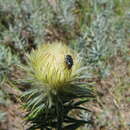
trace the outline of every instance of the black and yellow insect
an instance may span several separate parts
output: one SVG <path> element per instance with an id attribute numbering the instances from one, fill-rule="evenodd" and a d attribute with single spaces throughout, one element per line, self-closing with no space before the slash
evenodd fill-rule
<path id="1" fill-rule="evenodd" d="M 65 58 L 65 62 L 68 69 L 71 69 L 74 63 L 73 64 L 73 59 L 71 55 L 66 55 Z"/>

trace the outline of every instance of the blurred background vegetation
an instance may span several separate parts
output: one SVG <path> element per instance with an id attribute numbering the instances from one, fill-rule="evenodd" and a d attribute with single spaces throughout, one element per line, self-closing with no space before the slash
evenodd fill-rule
<path id="1" fill-rule="evenodd" d="M 97 93 L 96 101 L 84 105 L 92 110 L 93 118 L 95 122 L 93 128 L 85 126 L 80 129 L 85 130 L 97 129 L 95 130 L 124 130 L 130 129 L 130 113 L 129 109 L 130 105 L 130 90 L 129 86 L 130 80 L 130 38 L 129 40 L 130 32 L 130 0 L 0 0 L 0 123 L 0 129 L 5 130 L 15 130 L 26 129 L 22 126 L 23 112 L 19 106 L 20 104 L 17 98 L 25 89 L 18 81 L 24 76 L 24 73 L 16 66 L 22 64 L 26 64 L 25 55 L 40 44 L 47 42 L 51 42 L 56 40 L 65 42 L 69 46 L 74 49 L 83 57 L 84 65 L 88 67 L 89 72 L 86 78 L 88 82 L 94 85 Z M 84 112 L 84 118 L 88 118 Z"/>

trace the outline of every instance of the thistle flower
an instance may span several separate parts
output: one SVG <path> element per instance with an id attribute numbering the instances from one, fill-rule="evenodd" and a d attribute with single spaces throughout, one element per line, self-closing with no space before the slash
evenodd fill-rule
<path id="1" fill-rule="evenodd" d="M 39 46 L 37 50 L 33 50 L 31 54 L 29 56 L 28 54 L 29 64 L 32 69 L 33 76 L 40 82 L 41 82 L 45 85 L 46 84 L 49 88 L 50 89 L 58 89 L 62 87 L 67 86 L 68 83 L 69 85 L 69 82 L 73 80 L 73 79 L 76 75 L 76 71 L 78 70 L 80 66 L 80 62 L 75 52 L 69 48 L 64 44 L 57 42 L 52 43 L 54 44 L 45 44 L 41 46 Z"/>
<path id="2" fill-rule="evenodd" d="M 79 105 L 85 102 L 87 102 L 90 97 L 93 97 L 92 91 L 84 86 L 87 84 L 83 83 L 82 82 L 82 87 L 79 79 L 82 79 L 84 76 L 79 73 L 85 69 L 81 67 L 81 61 L 76 52 L 68 47 L 64 44 L 60 42 L 55 42 L 51 44 L 50 43 L 41 45 L 35 50 L 33 50 L 30 55 L 29 53 L 27 56 L 27 60 L 28 66 L 26 70 L 29 79 L 35 88 L 25 92 L 22 96 L 25 102 L 24 107 L 28 110 L 28 114 L 26 116 L 27 121 L 31 121 L 33 125 L 29 128 L 32 130 L 33 129 L 41 128 L 41 129 L 45 128 L 47 129 L 51 128 L 55 128 L 59 130 L 66 129 L 70 129 L 69 126 L 63 126 L 66 121 L 69 123 L 76 123 L 76 128 L 85 123 L 91 123 L 91 121 L 77 120 L 72 118 L 68 115 L 72 109 L 81 109 L 86 110 L 86 108 L 79 107 Z M 73 101 L 73 99 L 79 98 L 83 98 L 81 97 L 87 97 L 87 100 L 77 101 Z"/>

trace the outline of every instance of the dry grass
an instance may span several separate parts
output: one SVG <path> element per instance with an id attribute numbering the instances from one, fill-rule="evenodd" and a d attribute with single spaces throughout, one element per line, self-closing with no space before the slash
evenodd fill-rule
<path id="1" fill-rule="evenodd" d="M 130 128 L 129 126 L 130 122 L 130 113 L 129 109 L 130 105 L 130 89 L 129 84 L 130 78 L 129 80 L 130 74 L 130 64 L 119 57 L 118 57 L 114 59 L 116 61 L 114 61 L 112 70 L 110 74 L 106 79 L 102 79 L 97 82 L 96 88 L 97 90 L 100 94 L 100 96 L 97 96 L 96 101 L 88 105 L 88 107 L 92 110 L 94 114 L 95 124 L 93 128 L 92 128 L 89 129 L 95 130 L 129 130 Z M 90 128 L 82 128 L 82 130 L 86 130 Z"/>

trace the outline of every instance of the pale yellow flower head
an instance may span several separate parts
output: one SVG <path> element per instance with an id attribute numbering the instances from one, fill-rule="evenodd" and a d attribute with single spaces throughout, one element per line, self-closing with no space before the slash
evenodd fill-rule
<path id="1" fill-rule="evenodd" d="M 80 66 L 80 62 L 77 55 L 74 51 L 64 44 L 59 42 L 55 42 L 51 44 L 50 43 L 46 44 L 42 44 L 44 45 L 38 47 L 37 49 L 32 51 L 30 55 L 28 55 L 28 62 L 31 69 L 32 67 L 33 74 L 32 72 L 34 78 L 38 80 L 38 81 L 48 85 L 51 88 L 58 88 L 63 87 L 69 83 L 74 77 L 76 73 Z M 68 61 L 67 57 L 69 55 L 70 60 Z M 68 62 L 71 63 L 69 65 Z"/>

